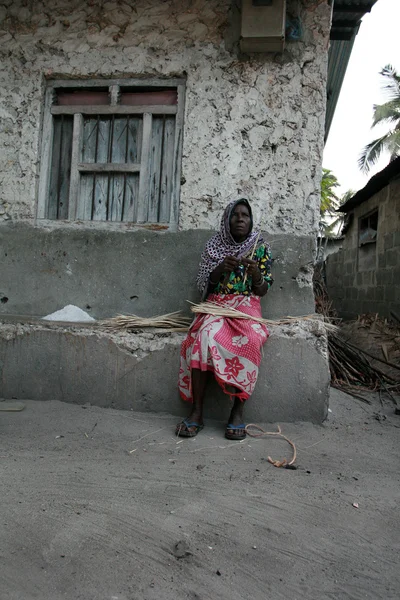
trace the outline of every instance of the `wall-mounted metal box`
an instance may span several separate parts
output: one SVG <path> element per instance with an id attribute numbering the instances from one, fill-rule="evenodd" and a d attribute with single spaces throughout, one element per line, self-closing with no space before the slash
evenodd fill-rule
<path id="1" fill-rule="evenodd" d="M 286 0 L 242 0 L 241 33 L 240 47 L 243 52 L 276 52 L 283 51 L 285 43 L 285 28 Z"/>

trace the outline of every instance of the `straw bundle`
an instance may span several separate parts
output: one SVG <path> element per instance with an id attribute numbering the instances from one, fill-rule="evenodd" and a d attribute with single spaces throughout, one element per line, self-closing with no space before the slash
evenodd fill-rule
<path id="1" fill-rule="evenodd" d="M 191 319 L 183 316 L 179 311 L 148 318 L 132 315 L 118 315 L 112 318 L 104 320 L 99 322 L 100 325 L 112 331 L 116 331 L 125 330 L 129 331 L 147 328 L 157 328 L 175 332 L 182 331 L 187 331 L 190 323 Z"/>
<path id="2" fill-rule="evenodd" d="M 191 311 L 195 313 L 210 314 L 210 315 L 233 318 L 246 319 L 268 325 L 289 325 L 301 321 L 322 321 L 328 330 L 336 330 L 336 326 L 328 322 L 325 322 L 323 318 L 314 314 L 294 317 L 289 316 L 276 320 L 267 319 L 246 314 L 239 310 L 238 309 L 225 307 L 213 302 L 204 302 L 199 304 L 191 303 Z"/>

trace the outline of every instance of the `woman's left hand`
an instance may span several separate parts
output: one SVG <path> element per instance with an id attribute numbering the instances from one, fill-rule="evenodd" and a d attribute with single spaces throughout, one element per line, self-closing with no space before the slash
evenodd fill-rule
<path id="1" fill-rule="evenodd" d="M 258 266 L 258 265 L 257 261 L 251 259 L 243 258 L 241 260 L 242 264 L 244 264 L 246 268 L 247 274 L 248 277 L 252 277 L 253 281 L 258 282 L 262 279 L 262 274 Z"/>

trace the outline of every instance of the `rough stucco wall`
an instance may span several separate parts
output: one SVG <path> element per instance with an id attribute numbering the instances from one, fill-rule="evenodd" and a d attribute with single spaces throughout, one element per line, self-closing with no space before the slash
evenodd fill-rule
<path id="1" fill-rule="evenodd" d="M 0 4 L 0 186 L 0 219 L 32 219 L 35 214 L 36 184 L 38 178 L 41 110 L 46 77 L 178 76 L 187 75 L 187 85 L 180 210 L 180 228 L 215 228 L 228 196 L 246 195 L 253 200 L 256 218 L 267 232 L 312 235 L 317 229 L 324 123 L 327 52 L 331 9 L 325 0 L 288 1 L 288 10 L 295 14 L 300 10 L 304 33 L 303 42 L 289 43 L 284 54 L 243 57 L 237 52 L 238 8 L 228 0 L 165 0 L 103 2 L 3 0 Z"/>

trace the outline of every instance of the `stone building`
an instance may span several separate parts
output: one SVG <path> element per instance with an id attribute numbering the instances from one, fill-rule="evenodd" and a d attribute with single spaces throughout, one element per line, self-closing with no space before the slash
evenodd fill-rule
<path id="1" fill-rule="evenodd" d="M 381 317 L 392 318 L 394 313 L 400 318 L 400 158 L 396 158 L 385 168 L 370 179 L 364 188 L 359 191 L 339 209 L 346 214 L 344 233 L 339 252 L 328 256 L 326 263 L 326 277 L 329 295 L 335 307 L 343 318 L 351 319 L 362 313 L 378 313 Z"/>
<path id="2" fill-rule="evenodd" d="M 144 409 L 155 407 L 181 413 L 176 390 L 176 372 L 181 335 L 150 335 L 114 336 L 83 327 L 47 326 L 31 320 L 73 303 L 98 319 L 125 312 L 148 316 L 189 308 L 186 300 L 199 300 L 194 281 L 203 244 L 217 226 L 228 199 L 245 196 L 251 200 L 256 220 L 273 249 L 275 283 L 263 306 L 268 318 L 314 313 L 312 278 L 318 224 L 326 100 L 328 51 L 333 3 L 327 0 L 278 0 L 270 6 L 253 6 L 261 3 L 205 0 L 44 1 L 4 0 L 0 6 L 1 90 L 0 173 L 1 297 L 0 310 L 3 320 L 0 351 L 2 370 L 0 396 L 52 398 Z M 322 420 L 326 414 L 329 384 L 325 339 L 319 327 L 305 323 L 296 327 L 274 327 L 254 401 L 254 418 Z M 340 61 L 343 66 L 343 47 L 348 58 L 360 17 L 372 6 L 375 0 L 344 1 L 334 9 Z M 274 11 L 273 18 L 258 18 L 259 11 Z M 285 16 L 295 32 L 285 34 Z M 329 70 L 335 73 L 336 57 Z"/>

